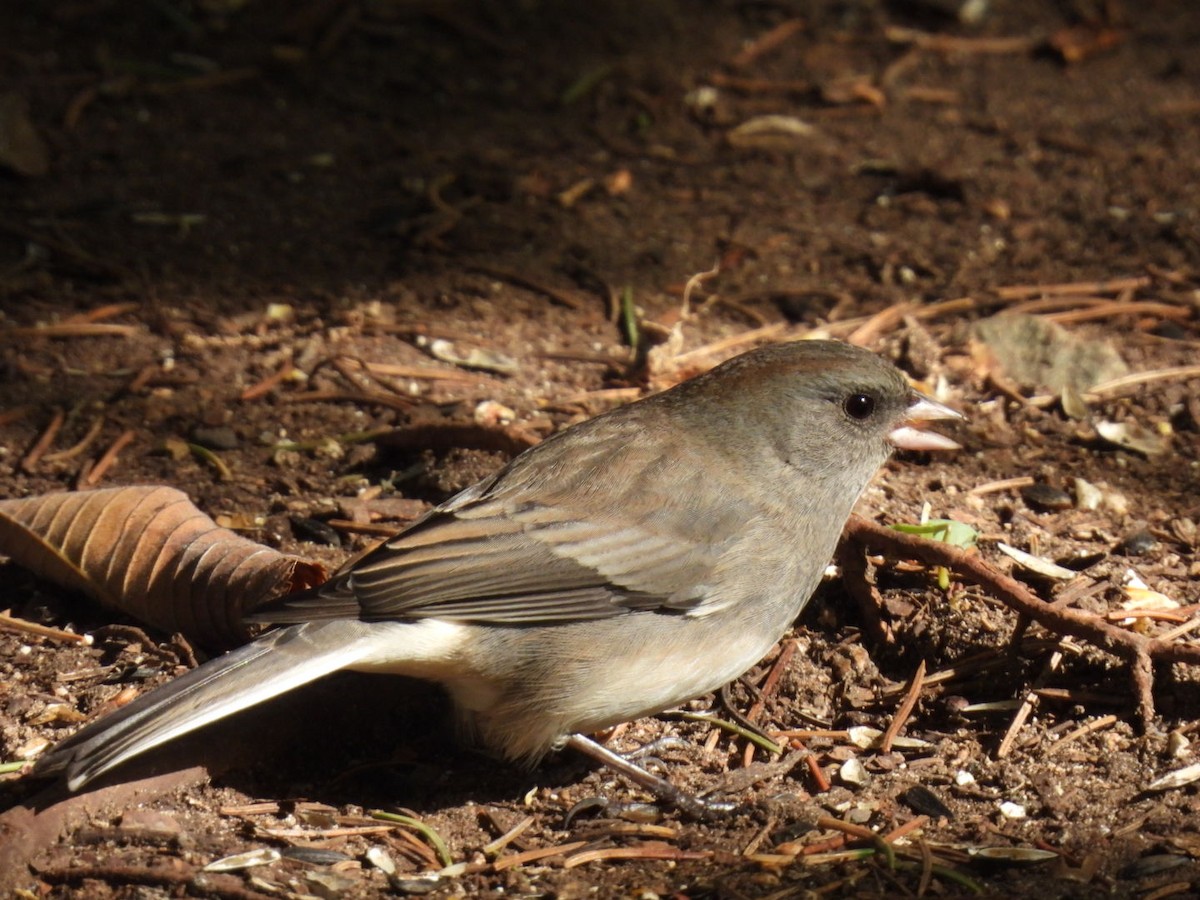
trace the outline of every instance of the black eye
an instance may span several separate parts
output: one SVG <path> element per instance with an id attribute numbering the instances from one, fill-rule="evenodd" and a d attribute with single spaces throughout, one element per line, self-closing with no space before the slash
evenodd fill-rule
<path id="1" fill-rule="evenodd" d="M 876 408 L 876 401 L 874 397 L 866 393 L 859 392 L 849 395 L 843 402 L 843 410 L 850 417 L 857 420 L 864 420 L 873 414 Z"/>

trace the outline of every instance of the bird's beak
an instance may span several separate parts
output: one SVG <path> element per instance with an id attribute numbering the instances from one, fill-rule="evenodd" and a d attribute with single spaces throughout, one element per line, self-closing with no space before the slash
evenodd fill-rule
<path id="1" fill-rule="evenodd" d="M 938 433 L 922 430 L 921 425 L 931 421 L 952 419 L 962 420 L 964 416 L 951 408 L 921 393 L 913 391 L 913 399 L 903 423 L 889 433 L 888 440 L 896 447 L 909 450 L 949 450 L 960 449 L 960 444 Z"/>

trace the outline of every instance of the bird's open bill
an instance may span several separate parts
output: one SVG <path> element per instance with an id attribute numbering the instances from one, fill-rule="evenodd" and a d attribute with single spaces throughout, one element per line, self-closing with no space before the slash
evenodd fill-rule
<path id="1" fill-rule="evenodd" d="M 963 415 L 950 407 L 919 392 L 914 392 L 914 402 L 909 406 L 904 424 L 888 433 L 888 440 L 898 448 L 909 450 L 951 450 L 960 449 L 960 445 L 955 441 L 936 432 L 922 430 L 921 426 L 930 421 L 964 419 Z"/>

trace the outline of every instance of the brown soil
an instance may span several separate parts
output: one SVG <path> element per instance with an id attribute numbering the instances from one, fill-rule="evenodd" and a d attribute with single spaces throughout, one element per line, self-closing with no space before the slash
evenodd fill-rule
<path id="1" fill-rule="evenodd" d="M 369 539 L 345 534 L 342 548 L 316 543 L 309 521 L 345 517 L 362 491 L 435 502 L 493 469 L 512 447 L 488 425 L 451 431 L 490 400 L 514 410 L 517 436 L 546 434 L 616 401 L 585 392 L 666 383 L 749 343 L 674 368 L 670 356 L 778 323 L 777 339 L 820 330 L 879 349 L 970 413 L 957 455 L 894 460 L 864 499 L 861 512 L 885 522 L 916 522 L 923 503 L 982 532 L 981 553 L 1005 569 L 996 540 L 1077 566 L 1093 590 L 1079 605 L 1097 612 L 1119 605 L 1126 569 L 1184 606 L 1197 600 L 1200 469 L 1200 378 L 1156 380 L 1091 402 L 1091 417 L 1145 426 L 1163 439 L 1161 454 L 1117 450 L 1056 404 L 1029 406 L 970 354 L 969 323 L 1070 282 L 1140 281 L 1071 294 L 1057 311 L 1083 310 L 1094 297 L 1147 304 L 1067 326 L 1088 341 L 1113 343 L 1135 371 L 1194 361 L 1200 284 L 1200 17 L 1185 4 L 990 3 L 976 25 L 954 20 L 955 2 L 643 3 L 155 2 L 89 1 L 23 5 L 8 17 L 0 70 L 43 141 L 17 160 L 0 145 L 0 496 L 19 497 L 74 488 L 123 431 L 134 436 L 97 484 L 169 483 L 266 543 L 335 564 Z M 419 686 L 345 676 L 236 718 L 146 764 L 184 774 L 67 802 L 59 819 L 6 817 L 5 884 L 57 896 L 369 896 L 393 889 L 363 854 L 386 846 L 405 881 L 436 866 L 398 835 L 328 833 L 372 808 L 407 809 L 441 833 L 461 871 L 432 885 L 438 895 L 641 896 L 961 895 L 971 886 L 923 863 L 921 849 L 992 894 L 1175 896 L 1200 892 L 1196 786 L 1147 793 L 1153 779 L 1191 763 L 1200 692 L 1194 670 L 1161 667 L 1153 733 L 1138 734 L 1126 664 L 1074 639 L 1051 670 L 1054 636 L 1033 628 L 1018 653 L 1005 652 L 1015 617 L 985 594 L 890 565 L 878 572 L 894 642 L 873 644 L 842 588 L 828 584 L 796 626 L 796 651 L 758 721 L 767 729 L 887 727 L 920 660 L 932 676 L 981 653 L 984 667 L 926 686 L 902 734 L 928 743 L 880 754 L 831 737 L 807 742 L 833 787 L 823 790 L 803 763 L 733 792 L 745 810 L 713 824 L 662 814 L 660 826 L 564 811 L 592 794 L 620 803 L 645 799 L 616 778 L 565 756 L 526 774 L 451 746 L 439 702 Z M 16 617 L 98 634 L 92 648 L 0 632 L 0 749 L 7 760 L 77 727 L 46 713 L 58 702 L 89 716 L 122 689 L 163 681 L 184 658 L 163 636 L 100 628 L 115 619 L 7 564 L 5 602 Z M 637 723 L 612 740 L 618 750 L 679 734 L 663 765 L 674 782 L 700 790 L 744 769 L 746 741 L 667 716 Z M 838 834 L 812 825 L 823 814 L 887 832 L 929 814 L 892 871 L 883 858 L 791 861 L 788 841 L 817 844 Z M 458 381 L 363 375 L 355 359 L 454 371 L 422 347 L 435 338 L 512 357 L 517 372 Z M 527 815 L 533 822 L 502 854 L 585 841 L 677 859 L 544 860 L 497 870 L 481 849 Z M 648 368 L 632 366 L 628 332 L 610 312 L 627 294 L 641 311 L 643 340 L 656 341 L 676 323 L 683 283 L 720 260 L 674 345 L 659 345 Z M 1069 492 L 1077 475 L 1122 498 L 1092 511 L 976 486 L 1021 475 Z M 231 875 L 200 875 L 197 867 L 234 852 L 319 845 L 345 857 L 286 859 Z M 1047 690 L 1006 755 L 998 752 L 1015 710 L 963 706 L 1025 697 L 1033 686 Z M 321 440 L 416 422 L 427 441 L 415 448 Z M 1017 847 L 1056 850 L 1051 862 L 987 862 L 975 849 Z M 127 332 L 52 336 L 27 329 L 88 317 Z M 812 128 L 757 137 L 738 126 L 766 114 L 793 117 Z M 164 451 L 167 439 L 214 442 L 228 476 L 204 459 Z M 51 803 L 29 781 L 6 775 L 5 805 Z M 58 410 L 66 417 L 44 456 L 24 465 Z M 291 364 L 308 377 L 242 396 Z M 866 781 L 847 784 L 838 768 L 857 756 Z M 755 697 L 743 684 L 728 695 L 743 713 Z M 913 787 L 929 790 L 946 808 L 922 804 Z M 278 451 L 281 437 L 316 448 Z"/>

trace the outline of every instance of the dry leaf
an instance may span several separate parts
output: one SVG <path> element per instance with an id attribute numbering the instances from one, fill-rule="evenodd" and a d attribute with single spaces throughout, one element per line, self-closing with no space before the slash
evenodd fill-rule
<path id="1" fill-rule="evenodd" d="M 323 566 L 281 553 L 221 527 L 193 505 L 184 492 L 164 486 L 131 486 L 111 489 L 46 495 L 0 501 L 0 552 L 46 580 L 80 592 L 166 632 L 180 631 L 208 647 L 228 647 L 244 642 L 251 632 L 242 615 L 270 599 L 323 582 L 326 576 Z"/>
<path id="2" fill-rule="evenodd" d="M 1113 345 L 1105 341 L 1089 339 L 1075 335 L 1058 325 L 1035 316 L 1003 313 L 975 323 L 972 332 L 972 354 L 984 372 L 999 371 L 1009 380 L 1019 385 L 1035 387 L 1057 393 L 1069 388 L 1079 394 L 1087 392 L 1093 385 L 1127 374 L 1129 370 Z"/>

